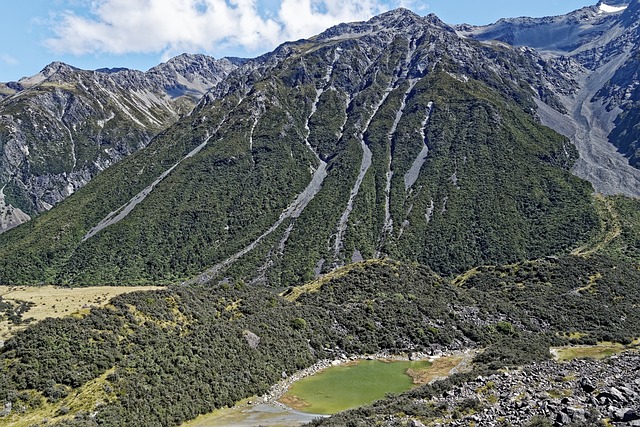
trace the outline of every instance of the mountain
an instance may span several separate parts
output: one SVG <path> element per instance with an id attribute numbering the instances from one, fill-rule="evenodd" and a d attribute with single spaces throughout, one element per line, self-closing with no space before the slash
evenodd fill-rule
<path id="1" fill-rule="evenodd" d="M 562 103 L 569 114 L 561 115 L 541 104 L 539 111 L 543 123 L 569 137 L 579 150 L 580 158 L 573 169 L 576 175 L 591 181 L 597 191 L 606 194 L 624 194 L 634 197 L 640 196 L 639 145 L 640 135 L 638 109 L 640 99 L 639 84 L 640 18 L 640 2 L 636 0 L 621 0 L 614 2 L 600 2 L 595 6 L 586 7 L 566 15 L 556 17 L 503 19 L 493 24 L 481 27 L 464 26 L 456 27 L 460 34 L 479 40 L 504 42 L 514 46 L 526 46 L 534 48 L 556 68 L 576 83 L 577 90 L 562 96 Z"/>
<path id="2" fill-rule="evenodd" d="M 160 134 L 147 147 L 100 174 L 96 179 L 50 212 L 0 237 L 0 281 L 4 283 L 106 284 L 176 282 L 199 275 L 198 282 L 226 276 L 278 286 L 300 283 L 348 262 L 384 256 L 427 264 L 441 274 L 453 274 L 483 263 L 505 263 L 566 251 L 587 239 L 599 221 L 590 197 L 591 185 L 568 172 L 578 156 L 568 140 L 536 122 L 534 90 L 540 101 L 562 109 L 556 85 L 571 88 L 575 84 L 550 66 L 544 74 L 538 71 L 545 60 L 535 51 L 488 45 L 462 37 L 432 14 L 422 18 L 401 8 L 361 23 L 342 24 L 310 39 L 284 44 L 273 52 L 237 68 L 204 97 L 191 114 Z"/>
<path id="3" fill-rule="evenodd" d="M 88 308 L 63 318 L 33 322 L 0 346 L 0 426 L 178 425 L 199 415 L 265 392 L 284 377 L 321 361 L 380 354 L 438 354 L 465 350 L 464 372 L 356 410 L 315 421 L 312 425 L 604 425 L 624 426 L 638 421 L 638 356 L 632 353 L 605 362 L 579 361 L 563 364 L 551 360 L 550 347 L 615 342 L 620 351 L 637 347 L 640 333 L 640 201 L 634 196 L 636 170 L 609 141 L 616 129 L 625 140 L 637 139 L 634 119 L 637 1 L 617 1 L 559 17 L 505 20 L 488 27 L 451 27 L 432 15 L 421 17 L 401 8 L 362 22 L 341 24 L 309 39 L 286 43 L 259 58 L 239 62 L 186 113 L 165 126 L 145 146 L 106 169 L 53 208 L 0 235 L 0 283 L 8 285 L 169 284 L 165 289 L 120 295 L 102 308 Z M 162 83 L 163 91 L 198 97 L 199 74 L 183 78 L 186 60 L 165 69 L 179 83 Z M 0 321 L 13 325 L 29 323 L 30 303 L 4 301 L 0 295 Z M 10 102 L 26 89 L 11 83 L 0 106 Z M 93 73 L 106 81 L 131 71 L 111 69 Z M 70 69 L 64 72 L 84 79 L 82 72 Z M 139 98 L 126 108 L 143 108 Z"/>
<path id="4" fill-rule="evenodd" d="M 0 232 L 29 220 L 31 216 L 48 210 L 89 182 L 96 174 L 148 144 L 153 137 L 189 112 L 203 94 L 243 61 L 234 59 L 216 60 L 208 56 L 183 54 L 145 72 L 124 69 L 85 71 L 57 62 L 50 64 L 36 75 L 0 86 L 3 97 L 0 103 Z"/>

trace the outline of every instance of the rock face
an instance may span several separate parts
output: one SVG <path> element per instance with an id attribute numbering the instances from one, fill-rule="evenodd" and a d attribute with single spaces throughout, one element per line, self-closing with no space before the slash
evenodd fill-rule
<path id="1" fill-rule="evenodd" d="M 48 210 L 82 187 L 101 171 L 148 144 L 153 137 L 190 111 L 201 96 L 244 61 L 233 59 L 216 60 L 204 55 L 190 55 L 184 54 L 153 68 L 146 73 L 125 69 L 85 71 L 55 61 L 36 75 L 0 86 L 0 233 L 28 220 L 30 216 Z"/>
<path id="2" fill-rule="evenodd" d="M 572 139 L 581 155 L 574 168 L 574 174 L 590 181 L 598 192 L 606 194 L 623 194 L 635 197 L 640 196 L 640 173 L 637 168 L 640 164 L 640 108 L 640 83 L 638 50 L 640 52 L 640 0 L 618 0 L 597 3 L 598 5 L 584 8 L 563 16 L 540 18 L 503 19 L 491 25 L 481 27 L 457 26 L 459 34 L 487 42 L 493 40 L 507 43 L 514 46 L 526 46 L 534 48 L 555 68 L 577 84 L 578 90 L 568 94 L 561 85 L 556 88 L 562 100 L 563 109 L 540 105 L 540 117 L 544 123 Z"/>

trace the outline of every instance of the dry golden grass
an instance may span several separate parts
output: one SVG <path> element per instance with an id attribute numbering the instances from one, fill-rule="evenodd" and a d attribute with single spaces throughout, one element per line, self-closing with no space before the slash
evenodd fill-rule
<path id="1" fill-rule="evenodd" d="M 81 316 L 88 313 L 90 307 L 105 306 L 110 299 L 118 295 L 135 291 L 165 289 L 161 287 L 111 287 L 63 288 L 51 286 L 36 287 L 20 286 L 0 286 L 0 294 L 4 300 L 13 301 L 26 301 L 36 304 L 23 314 L 23 319 L 33 318 L 36 322 L 49 317 L 57 318 L 70 315 Z M 0 340 L 6 340 L 17 331 L 26 327 L 26 325 L 14 326 L 5 321 L 1 321 L 0 326 Z"/>
<path id="2" fill-rule="evenodd" d="M 414 384 L 419 385 L 427 384 L 435 380 L 444 378 L 449 376 L 450 372 L 460 364 L 465 359 L 460 356 L 447 356 L 435 359 L 429 367 L 422 369 L 416 370 L 409 368 L 406 373 L 412 378 Z"/>
<path id="3" fill-rule="evenodd" d="M 283 404 L 291 408 L 298 410 L 302 410 L 311 405 L 303 399 L 297 396 L 287 395 L 283 395 L 278 401 Z"/>
<path id="4" fill-rule="evenodd" d="M 619 237 L 622 231 L 622 227 L 619 215 L 612 203 L 609 199 L 600 194 L 594 195 L 594 203 L 600 217 L 600 229 L 596 238 L 582 246 L 573 250 L 570 254 L 580 256 L 587 256 L 600 251 L 606 247 L 614 240 Z"/>
<path id="5" fill-rule="evenodd" d="M 455 278 L 453 279 L 451 283 L 455 286 L 459 286 L 463 285 L 466 281 L 479 273 L 479 269 L 476 267 L 473 268 L 459 275 Z"/>
<path id="6" fill-rule="evenodd" d="M 45 420 L 59 421 L 72 419 L 75 413 L 81 411 L 90 412 L 98 405 L 109 402 L 117 398 L 113 392 L 108 392 L 104 389 L 107 383 L 106 378 L 116 370 L 111 368 L 97 378 L 88 382 L 78 389 L 70 392 L 68 396 L 54 403 L 48 402 L 38 393 L 31 390 L 32 394 L 40 396 L 41 404 L 36 408 L 27 409 L 26 412 L 14 411 L 8 416 L 4 417 L 0 417 L 0 427 L 8 426 L 15 427 L 28 427 L 34 425 L 39 425 Z"/>
<path id="7" fill-rule="evenodd" d="M 596 345 L 590 346 L 576 346 L 556 347 L 551 349 L 551 352 L 555 359 L 559 361 L 569 361 L 575 359 L 586 358 L 603 359 L 619 353 L 631 350 L 637 350 L 640 345 L 640 340 L 636 340 L 627 346 L 619 343 L 607 342 L 601 342 Z"/>
<path id="8" fill-rule="evenodd" d="M 584 337 L 588 335 L 587 333 L 577 332 L 574 331 L 574 332 L 565 333 L 564 336 L 565 337 L 571 340 L 577 340 Z"/>

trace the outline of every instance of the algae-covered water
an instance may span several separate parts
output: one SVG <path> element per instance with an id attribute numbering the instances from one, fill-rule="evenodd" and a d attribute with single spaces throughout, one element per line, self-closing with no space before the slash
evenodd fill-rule
<path id="1" fill-rule="evenodd" d="M 413 380 L 407 373 L 408 368 L 417 371 L 428 368 L 431 364 L 427 361 L 396 361 L 362 360 L 346 364 L 330 367 L 312 376 L 300 380 L 294 383 L 279 401 L 300 411 L 316 414 L 331 414 L 370 403 L 383 397 L 388 393 L 397 393 L 405 391 L 414 386 Z"/>

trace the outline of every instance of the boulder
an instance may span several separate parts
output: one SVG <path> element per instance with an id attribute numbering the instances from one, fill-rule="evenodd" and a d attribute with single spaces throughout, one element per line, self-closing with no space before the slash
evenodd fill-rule
<path id="1" fill-rule="evenodd" d="M 640 420 L 640 416 L 638 414 L 634 409 L 626 408 L 615 410 L 612 415 L 612 420 L 618 422 L 628 422 L 633 421 Z"/>
<path id="2" fill-rule="evenodd" d="M 561 426 L 564 425 L 571 423 L 571 419 L 568 414 L 567 414 L 563 412 L 559 412 L 556 414 L 555 421 L 555 425 Z"/>
<path id="3" fill-rule="evenodd" d="M 589 393 L 595 391 L 595 387 L 589 378 L 582 378 L 580 381 L 580 386 L 584 392 Z"/>

